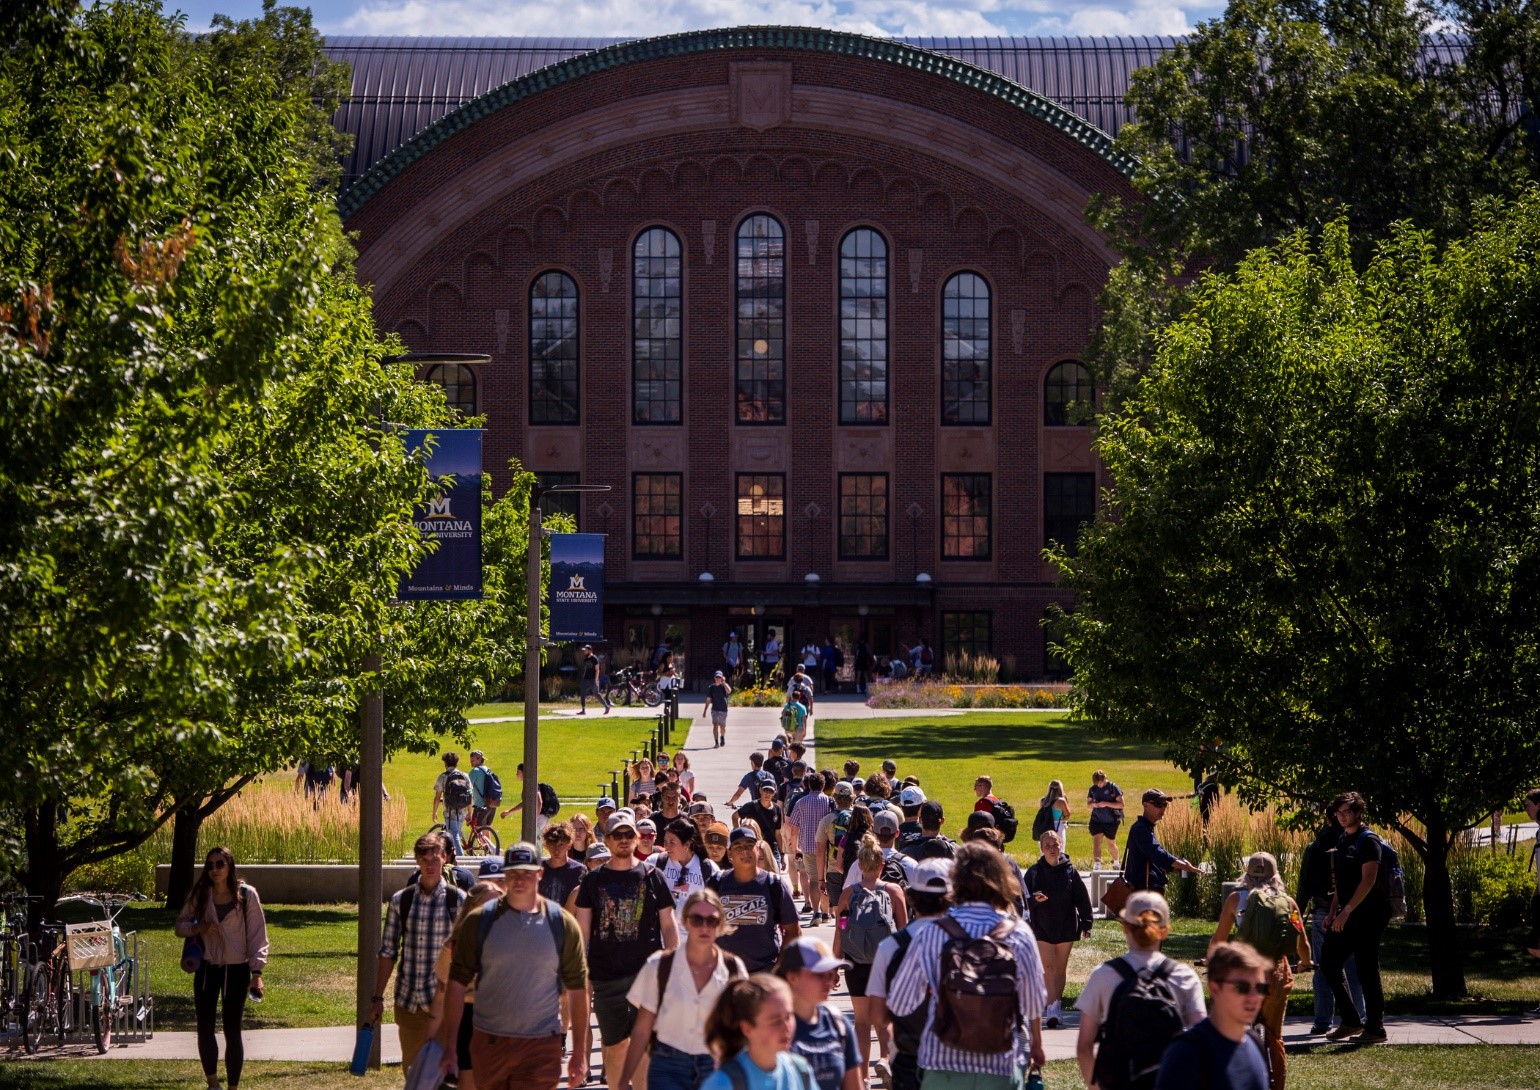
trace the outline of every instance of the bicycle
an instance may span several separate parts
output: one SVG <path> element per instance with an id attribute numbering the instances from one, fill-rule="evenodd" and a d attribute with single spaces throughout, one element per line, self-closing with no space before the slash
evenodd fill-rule
<path id="1" fill-rule="evenodd" d="M 32 954 L 47 953 L 26 962 L 27 978 L 27 1005 L 25 1011 L 23 1033 L 24 1047 L 28 1053 L 37 1053 L 45 1034 L 56 1035 L 61 1048 L 73 1026 L 74 999 L 72 978 L 69 970 L 63 925 L 45 921 L 40 925 L 41 945 L 33 947 Z"/>
<path id="2" fill-rule="evenodd" d="M 640 699 L 647 707 L 658 707 L 662 702 L 663 696 L 653 676 L 635 666 L 627 666 L 611 675 L 610 683 L 606 689 L 606 696 L 611 704 L 622 703 L 629 707 L 635 699 Z"/>
<path id="3" fill-rule="evenodd" d="M 113 1025 L 120 1011 L 126 1010 L 133 1003 L 133 983 L 134 963 L 128 952 L 117 918 L 127 904 L 147 900 L 143 894 L 135 893 L 128 895 L 101 895 L 81 894 L 61 899 L 58 905 L 81 904 L 100 910 L 104 919 L 110 926 L 110 948 L 107 954 L 112 960 L 111 964 L 90 969 L 90 989 L 84 997 L 88 1006 L 93 1041 L 99 1053 L 105 1053 L 109 1048 Z"/>
<path id="4" fill-rule="evenodd" d="M 8 896 L 0 900 L 0 1032 L 9 1033 L 18 1031 L 23 1026 L 28 994 L 25 975 L 26 955 L 26 902 L 42 900 L 33 896 Z"/>
<path id="5" fill-rule="evenodd" d="M 461 842 L 467 854 L 501 857 L 500 836 L 490 824 L 476 824 L 468 816 L 462 827 Z M 428 834 L 447 834 L 448 830 L 445 823 L 439 822 L 430 827 Z"/>

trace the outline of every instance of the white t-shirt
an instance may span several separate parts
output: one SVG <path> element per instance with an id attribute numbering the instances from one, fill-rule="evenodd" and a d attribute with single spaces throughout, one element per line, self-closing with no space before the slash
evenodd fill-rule
<path id="1" fill-rule="evenodd" d="M 874 955 L 867 988 L 867 996 L 886 999 L 887 993 L 887 971 L 892 959 L 896 955 L 898 947 L 897 938 L 891 935 L 881 941 Z M 916 937 L 924 928 L 936 925 L 937 916 L 912 921 L 904 930 Z"/>
<path id="2" fill-rule="evenodd" d="M 706 1021 L 729 980 L 728 964 L 724 956 L 718 952 L 718 964 L 704 987 L 698 993 L 682 945 L 675 954 L 665 994 L 660 1006 L 657 984 L 663 951 L 654 952 L 637 975 L 626 997 L 631 1006 L 656 1012 L 655 1030 L 658 1040 L 669 1046 L 694 1055 L 708 1054 L 709 1050 L 704 1035 Z"/>
<path id="3" fill-rule="evenodd" d="M 714 865 L 703 866 L 698 856 L 692 856 L 688 864 L 682 866 L 671 857 L 664 855 L 660 860 L 659 872 L 664 878 L 674 899 L 676 920 L 682 937 L 687 937 L 688 933 L 683 911 L 685 900 L 693 893 L 704 887 L 705 879 L 715 870 Z"/>
<path id="4" fill-rule="evenodd" d="M 1083 1024 L 1092 1023 L 1099 1025 L 1105 1020 L 1111 999 L 1123 979 L 1116 968 L 1107 963 L 1093 971 L 1075 1003 Z M 1207 1016 L 1202 984 L 1193 968 L 1185 963 L 1175 962 L 1169 978 L 1177 993 L 1185 1026 L 1191 1026 Z M 1169 959 L 1158 951 L 1132 950 L 1121 956 L 1138 972 Z"/>
<path id="5" fill-rule="evenodd" d="M 895 848 L 891 848 L 884 851 L 884 862 L 896 859 L 904 871 L 907 881 L 912 881 L 917 861 L 912 858 L 901 853 Z M 861 870 L 859 866 L 852 866 L 846 876 L 843 888 L 847 889 L 859 884 L 861 880 Z"/>

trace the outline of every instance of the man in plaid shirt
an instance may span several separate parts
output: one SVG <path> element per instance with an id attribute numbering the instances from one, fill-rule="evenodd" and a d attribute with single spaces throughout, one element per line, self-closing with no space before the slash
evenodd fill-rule
<path id="1" fill-rule="evenodd" d="M 371 1016 L 376 1025 L 382 1017 L 385 991 L 398 959 L 401 964 L 394 991 L 394 1016 L 402 1049 L 403 1072 L 407 1072 L 426 1039 L 436 982 L 433 970 L 437 956 L 452 933 L 453 924 L 466 895 L 443 877 L 445 862 L 443 842 L 439 834 L 424 834 L 414 844 L 414 855 L 419 871 L 418 881 L 392 895 L 386 914 L 378 962 L 376 987 Z"/>

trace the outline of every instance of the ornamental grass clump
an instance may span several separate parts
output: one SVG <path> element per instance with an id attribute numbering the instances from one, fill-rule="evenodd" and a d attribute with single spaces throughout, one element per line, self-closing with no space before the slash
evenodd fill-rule
<path id="1" fill-rule="evenodd" d="M 1179 858 L 1184 858 L 1195 864 L 1201 863 L 1205 855 L 1204 831 L 1195 803 L 1184 799 L 1174 799 L 1167 808 L 1166 817 L 1157 825 L 1157 835 L 1165 848 Z M 1195 917 L 1201 910 L 1198 877 L 1174 874 L 1169 877 L 1166 894 L 1174 915 Z M 1129 792 L 1126 797 L 1133 798 L 1140 792 Z"/>
<path id="2" fill-rule="evenodd" d="M 1207 917 L 1217 919 L 1225 898 L 1224 883 L 1236 881 L 1243 869 L 1247 853 L 1247 837 L 1251 818 L 1233 794 L 1222 794 L 1211 807 L 1206 833 L 1207 857 L 1212 866 L 1199 882 L 1201 911 Z"/>

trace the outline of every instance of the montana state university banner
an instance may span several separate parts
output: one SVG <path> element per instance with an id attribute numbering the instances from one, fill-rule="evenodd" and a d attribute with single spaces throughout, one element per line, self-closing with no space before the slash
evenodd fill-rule
<path id="1" fill-rule="evenodd" d="M 422 451 L 429 474 L 435 478 L 452 476 L 453 481 L 414 514 L 414 524 L 425 540 L 437 543 L 434 551 L 422 558 L 414 571 L 402 577 L 398 598 L 405 600 L 439 600 L 478 599 L 483 596 L 481 527 L 482 493 L 482 431 L 478 429 L 410 430 L 403 432 L 409 455 Z"/>
<path id="2" fill-rule="evenodd" d="M 554 643 L 603 639 L 604 535 L 571 533 L 550 535 L 550 583 L 549 588 L 550 638 Z"/>

